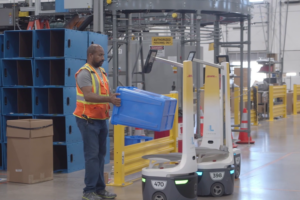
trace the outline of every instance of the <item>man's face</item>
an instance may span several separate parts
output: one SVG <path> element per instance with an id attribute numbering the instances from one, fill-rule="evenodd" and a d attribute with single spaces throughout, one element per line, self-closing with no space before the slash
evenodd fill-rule
<path id="1" fill-rule="evenodd" d="M 92 56 L 92 60 L 93 66 L 99 68 L 97 67 L 101 67 L 104 61 L 104 52 L 103 48 L 99 47 L 98 47 L 95 52 L 95 53 L 90 56 Z"/>

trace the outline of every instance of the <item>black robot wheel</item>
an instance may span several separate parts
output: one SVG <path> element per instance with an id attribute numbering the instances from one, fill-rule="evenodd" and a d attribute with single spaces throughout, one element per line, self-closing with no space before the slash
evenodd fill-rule
<path id="1" fill-rule="evenodd" d="M 235 168 L 235 178 L 238 179 L 240 175 L 240 165 L 236 165 Z"/>
<path id="2" fill-rule="evenodd" d="M 167 200 L 167 198 L 164 193 L 160 192 L 157 192 L 153 194 L 152 199 L 153 200 Z"/>
<path id="3" fill-rule="evenodd" d="M 214 183 L 211 187 L 211 195 L 215 197 L 219 197 L 223 196 L 224 192 L 224 188 L 223 184 L 219 183 Z"/>

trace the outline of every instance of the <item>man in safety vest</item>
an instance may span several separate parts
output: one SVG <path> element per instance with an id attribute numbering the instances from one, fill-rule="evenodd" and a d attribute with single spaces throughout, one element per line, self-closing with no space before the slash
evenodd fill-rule
<path id="1" fill-rule="evenodd" d="M 120 94 L 110 94 L 109 83 L 107 75 L 104 69 L 101 67 L 104 61 L 104 55 L 105 53 L 103 49 L 100 45 L 93 44 L 88 48 L 87 55 L 87 62 L 75 75 L 77 90 L 77 105 L 73 114 L 76 116 L 76 121 L 82 135 L 84 145 L 85 167 L 85 184 L 86 186 L 83 191 L 83 200 L 115 199 L 116 195 L 105 190 L 104 171 L 104 160 L 106 153 L 106 140 L 108 132 L 108 129 L 106 121 L 109 117 L 110 103 L 116 106 L 120 107 L 121 100 L 115 96 Z"/>

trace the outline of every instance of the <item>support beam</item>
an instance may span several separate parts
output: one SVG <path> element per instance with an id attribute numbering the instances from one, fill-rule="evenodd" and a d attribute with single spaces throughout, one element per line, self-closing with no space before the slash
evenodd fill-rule
<path id="1" fill-rule="evenodd" d="M 131 86 L 132 84 L 131 67 L 130 69 L 131 63 L 129 58 L 130 56 L 130 47 L 131 35 L 132 31 L 127 28 L 126 33 L 127 38 L 126 51 L 126 86 Z M 132 23 L 132 14 L 126 14 L 126 18 L 128 18 L 127 23 L 126 21 L 127 27 L 131 27 Z"/>
<path id="2" fill-rule="evenodd" d="M 245 45 L 241 44 L 240 52 L 240 64 L 241 62 L 240 67 L 240 96 L 241 94 L 240 99 L 240 122 L 242 122 L 243 105 L 243 86 L 244 88 L 243 83 L 243 60 L 244 46 Z M 245 19 L 241 18 L 240 23 L 240 43 L 242 43 L 244 40 L 244 20 Z M 250 119 L 251 118 L 247 119 L 250 120 Z"/>
<path id="3" fill-rule="evenodd" d="M 35 14 L 36 16 L 40 14 L 41 8 L 41 4 L 40 0 L 35 0 Z"/>
<path id="4" fill-rule="evenodd" d="M 248 53 L 248 73 L 247 89 L 248 95 L 247 100 L 248 98 L 247 105 L 247 109 L 248 111 L 247 116 L 248 122 L 247 126 L 248 130 L 248 138 L 250 138 L 251 132 L 251 106 L 250 102 L 251 96 L 251 91 L 250 87 L 251 79 L 251 45 L 250 40 L 251 42 L 251 15 L 248 15 L 248 41 L 249 41 L 247 53 Z M 250 141 L 249 139 L 249 143 L 250 145 Z"/>
<path id="5" fill-rule="evenodd" d="M 113 16 L 112 15 L 113 19 L 113 50 L 112 48 L 113 52 L 113 93 L 115 93 L 118 86 L 118 48 L 117 39 L 117 13 L 114 9 L 112 12 Z"/>
<path id="6" fill-rule="evenodd" d="M 103 0 L 93 0 L 93 16 L 94 14 L 93 21 L 93 28 L 94 32 L 99 32 L 104 33 L 104 9 Z"/>
<path id="7" fill-rule="evenodd" d="M 196 68 L 196 72 L 197 98 L 197 137 L 201 138 L 200 127 L 200 88 L 203 87 L 203 65 L 198 63 L 197 62 Z M 200 30 L 201 16 L 201 12 L 202 11 L 198 10 L 196 16 L 196 21 L 195 19 L 196 25 L 196 58 L 201 59 L 201 55 L 200 40 Z"/>
<path id="8" fill-rule="evenodd" d="M 217 15 L 216 14 L 216 19 L 214 23 L 214 62 L 217 63 L 218 63 L 217 57 L 215 56 L 218 56 L 220 52 L 219 53 L 220 47 L 219 49 L 220 35 L 220 21 L 219 23 L 220 19 L 219 21 L 220 17 Z"/>

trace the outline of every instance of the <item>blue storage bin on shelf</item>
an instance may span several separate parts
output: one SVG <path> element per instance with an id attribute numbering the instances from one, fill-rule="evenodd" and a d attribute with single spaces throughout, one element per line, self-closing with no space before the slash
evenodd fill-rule
<path id="1" fill-rule="evenodd" d="M 5 31 L 4 34 L 4 58 L 32 58 L 33 56 L 33 42 L 34 34 L 35 32 L 31 30 L 13 30 L 9 31 Z"/>
<path id="2" fill-rule="evenodd" d="M 6 133 L 7 131 L 7 120 L 11 120 L 24 119 L 32 119 L 34 118 L 33 115 L 29 115 L 16 114 L 12 115 L 3 115 L 2 117 L 1 128 L 2 142 L 6 143 L 7 141 Z"/>
<path id="3" fill-rule="evenodd" d="M 66 144 L 71 143 L 82 142 L 82 137 L 78 127 L 76 123 L 76 119 L 74 115 L 58 116 L 51 116 L 35 115 L 36 119 L 52 119 L 53 121 L 53 134 L 54 132 L 53 139 L 53 143 L 56 144 Z"/>
<path id="4" fill-rule="evenodd" d="M 153 138 L 152 137 L 140 136 L 125 136 L 125 146 L 131 145 L 139 143 L 143 143 L 144 142 L 153 140 Z"/>
<path id="5" fill-rule="evenodd" d="M 33 60 L 31 59 L 6 59 L 2 59 L 2 68 L 1 72 L 2 76 L 2 85 L 5 86 L 33 86 Z"/>
<path id="6" fill-rule="evenodd" d="M 4 35 L 2 34 L 0 34 L 0 59 L 4 57 Z"/>
<path id="7" fill-rule="evenodd" d="M 105 61 L 107 61 L 108 47 L 108 36 L 106 35 L 101 34 L 93 32 L 88 32 L 88 46 L 90 46 L 92 44 L 97 44 L 102 46 L 104 50 L 105 56 Z"/>
<path id="8" fill-rule="evenodd" d="M 55 59 L 41 58 L 37 58 L 34 62 L 34 79 L 35 86 L 71 86 L 75 87 L 76 86 L 75 75 L 78 70 L 86 63 L 86 60 L 70 58 L 59 58 Z"/>
<path id="9" fill-rule="evenodd" d="M 41 30 L 36 30 L 34 44 L 34 50 L 35 58 L 44 57 L 51 58 L 60 57 L 64 57 L 82 59 L 87 59 L 87 48 L 88 36 L 87 32 L 78 31 L 74 30 L 66 29 L 43 29 Z"/>
<path id="10" fill-rule="evenodd" d="M 118 87 L 116 93 L 120 93 L 120 96 L 117 97 L 121 99 L 121 106 L 119 107 L 114 106 L 111 119 L 111 124 L 117 125 L 121 125 L 139 128 L 156 131 L 163 131 L 172 129 L 174 120 L 175 112 L 177 104 L 177 100 L 163 95 L 153 93 L 135 88 L 136 87 Z"/>
<path id="11" fill-rule="evenodd" d="M 38 115 L 42 115 L 41 114 L 50 116 L 57 115 L 72 115 L 76 107 L 76 87 L 48 87 L 46 88 L 34 88 L 34 114 Z"/>
<path id="12" fill-rule="evenodd" d="M 32 114 L 33 110 L 33 103 L 32 99 L 33 99 L 32 87 L 20 87 L 16 86 L 18 87 L 3 87 L 2 90 L 2 102 L 1 100 L 2 105 L 1 110 L 2 108 L 2 114 L 5 115 L 9 115 L 7 114 L 13 115 L 17 114 L 15 115 L 24 114 L 22 115 Z"/>
<path id="13" fill-rule="evenodd" d="M 4 145 L 5 144 L 0 142 L 0 170 L 3 170 L 4 168 L 4 146 L 3 148 Z"/>
<path id="14" fill-rule="evenodd" d="M 59 13 L 60 12 L 68 12 L 68 10 L 66 9 L 64 9 L 64 0 L 55 0 L 55 12 Z"/>
<path id="15" fill-rule="evenodd" d="M 79 142 L 77 143 L 73 143 L 65 145 L 54 145 L 53 148 L 54 168 L 54 172 L 57 173 L 70 173 L 76 171 L 83 170 L 85 167 L 85 163 L 83 147 L 83 142 Z"/>

